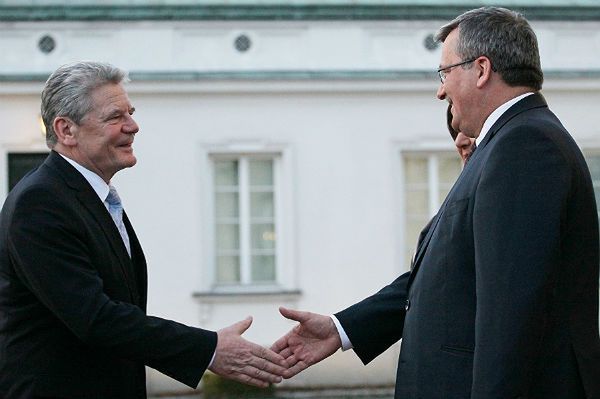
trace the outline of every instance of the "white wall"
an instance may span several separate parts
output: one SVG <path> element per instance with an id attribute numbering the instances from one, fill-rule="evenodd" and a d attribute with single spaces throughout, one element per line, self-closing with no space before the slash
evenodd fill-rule
<path id="1" fill-rule="evenodd" d="M 433 99 L 433 83 L 431 89 L 422 93 L 410 92 L 410 99 L 404 92 L 346 91 L 336 94 L 322 89 L 268 92 L 269 88 L 252 87 L 260 93 L 237 92 L 188 94 L 183 98 L 169 94 L 151 95 L 132 94 L 142 131 L 137 135 L 135 148 L 141 162 L 135 169 L 122 174 L 118 184 L 125 186 L 124 198 L 137 206 L 129 212 L 136 225 L 150 261 L 150 309 L 161 315 L 196 324 L 201 320 L 206 328 L 218 329 L 250 314 L 254 315 L 256 326 L 249 331 L 248 338 L 268 346 L 292 326 L 277 315 L 277 307 L 283 304 L 322 313 L 334 312 L 379 289 L 400 273 L 399 226 L 395 216 L 401 211 L 397 190 L 399 159 L 397 143 L 408 138 L 440 140 L 449 148 L 443 124 L 444 104 Z M 204 163 L 198 155 L 200 148 L 224 142 L 274 141 L 284 146 L 292 156 L 294 209 L 285 209 L 291 214 L 295 237 L 296 287 L 303 292 L 296 302 L 282 298 L 229 300 L 201 306 L 189 294 L 202 287 L 203 252 L 207 250 L 202 239 L 203 191 L 211 188 L 201 185 Z M 355 355 L 339 355 L 293 380 L 289 383 L 313 385 L 378 384 L 393 382 L 397 354 L 393 351 L 364 371 Z M 172 213 L 153 213 L 160 202 L 161 190 L 172 190 L 178 208 Z M 152 177 L 151 184 L 143 176 Z"/>
<path id="2" fill-rule="evenodd" d="M 400 150 L 420 148 L 452 149 L 445 127 L 445 104 L 434 98 L 438 81 L 425 79 L 267 80 L 134 81 L 129 85 L 130 96 L 137 110 L 135 116 L 141 128 L 134 145 L 139 162 L 134 168 L 120 172 L 115 181 L 147 255 L 149 270 L 149 313 L 210 329 L 219 329 L 252 314 L 256 322 L 246 337 L 267 346 L 293 326 L 277 314 L 279 304 L 327 314 L 344 308 L 381 288 L 406 269 L 403 263 L 402 188 L 400 184 Z M 225 70 L 250 71 L 276 69 L 368 69 L 390 70 L 436 69 L 439 53 L 422 49 L 423 34 L 434 31 L 439 22 L 380 23 L 295 23 L 289 32 L 286 24 L 254 22 L 248 26 L 214 25 L 185 27 L 204 38 L 197 44 L 207 57 L 194 58 L 194 47 L 173 39 L 181 25 L 139 23 L 126 26 L 96 23 L 90 27 L 83 24 L 26 24 L 0 25 L 0 48 L 12 54 L 0 67 L 4 74 L 49 72 L 64 61 L 101 56 L 120 66 L 138 71 Z M 285 150 L 292 208 L 284 209 L 294 239 L 289 252 L 290 284 L 302 294 L 202 300 L 191 297 L 194 292 L 206 290 L 207 244 L 207 186 L 206 153 L 213 147 L 240 144 L 248 146 L 270 145 Z M 550 105 L 582 146 L 600 148 L 600 78 L 547 78 L 544 93 Z M 7 151 L 45 148 L 38 124 L 40 83 L 0 83 L 0 154 L 4 157 Z M 315 386 L 390 384 L 394 381 L 398 348 L 394 348 L 365 368 L 352 352 L 338 354 L 284 384 Z M 591 56 L 576 64 L 577 54 L 598 54 L 598 24 L 538 23 L 544 64 L 554 69 L 600 68 L 600 58 Z M 252 30 L 260 33 L 260 58 L 223 52 L 234 32 Z M 35 53 L 35 40 L 41 32 L 57 32 L 58 37 L 74 37 L 74 29 L 89 29 L 71 48 L 67 39 L 56 54 L 46 58 Z M 186 390 L 182 385 L 151 371 L 149 384 L 151 391 Z M 152 40 L 158 50 L 128 53 L 127 47 L 145 40 Z M 0 176 L 6 176 L 6 160 L 0 159 Z M 551 51 L 547 42 L 564 43 Z M 564 44 L 565 31 L 570 32 L 568 45 Z M 341 49 L 338 59 L 330 49 Z M 373 42 L 375 34 L 386 39 Z M 269 49 L 268 43 L 281 43 Z M 286 40 L 293 35 L 293 46 Z"/>

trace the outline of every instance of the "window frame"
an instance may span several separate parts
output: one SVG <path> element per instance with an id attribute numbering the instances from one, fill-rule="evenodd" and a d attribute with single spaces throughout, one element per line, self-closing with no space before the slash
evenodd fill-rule
<path id="1" fill-rule="evenodd" d="M 591 157 L 596 157 L 600 158 L 600 148 L 596 147 L 585 147 L 581 149 L 589 169 L 588 158 Z M 594 192 L 595 193 L 597 188 L 600 192 L 600 175 L 597 180 L 594 180 L 594 176 L 592 176 L 590 170 L 590 174 L 592 181 Z M 600 223 L 600 204 L 596 203 L 597 211 L 599 223 Z"/>
<path id="2" fill-rule="evenodd" d="M 213 178 L 215 172 L 214 163 L 221 161 L 237 161 L 237 174 L 238 178 L 237 187 L 238 200 L 236 205 L 238 213 L 237 220 L 239 243 L 237 250 L 237 255 L 239 259 L 239 282 L 223 282 L 217 281 L 217 266 L 215 261 L 215 286 L 240 285 L 253 285 L 272 284 L 278 281 L 278 258 L 279 240 L 275 238 L 275 249 L 267 251 L 275 258 L 275 279 L 271 281 L 253 281 L 252 257 L 256 254 L 252 245 L 252 231 L 253 223 L 251 213 L 251 197 L 252 191 L 250 183 L 250 162 L 257 160 L 266 160 L 271 161 L 273 177 L 272 187 L 274 211 L 271 221 L 275 228 L 275 235 L 278 236 L 278 217 L 277 206 L 280 195 L 278 191 L 280 184 L 279 170 L 281 169 L 279 156 L 270 154 L 246 155 L 211 155 L 213 167 Z M 215 246 L 214 250 L 216 259 L 220 254 Z M 222 192 L 217 190 L 217 186 L 213 185 L 214 194 Z M 216 227 L 218 219 L 215 213 L 214 218 Z"/>
<path id="3" fill-rule="evenodd" d="M 201 168 L 204 206 L 203 214 L 201 244 L 204 249 L 202 258 L 199 266 L 201 270 L 201 280 L 199 286 L 201 292 L 212 294 L 261 293 L 275 293 L 295 290 L 296 284 L 293 227 L 294 203 L 293 204 L 291 175 L 292 153 L 286 145 L 267 143 L 246 143 L 205 144 L 201 149 L 205 167 Z M 215 184 L 214 160 L 238 159 L 241 157 L 248 159 L 273 159 L 274 224 L 276 233 L 275 252 L 275 280 L 271 282 L 261 282 L 253 283 L 247 280 L 247 276 L 251 273 L 250 264 L 245 272 L 240 261 L 240 283 L 222 284 L 217 282 L 216 257 L 216 243 Z M 240 251 L 242 251 L 244 238 L 240 236 Z M 248 245 L 251 237 L 247 237 Z"/>
<path id="4" fill-rule="evenodd" d="M 439 161 L 441 156 L 446 156 L 453 154 L 456 158 L 458 163 L 460 163 L 460 157 L 456 150 L 450 137 L 447 140 L 436 139 L 434 140 L 422 140 L 419 142 L 405 142 L 397 143 L 396 149 L 398 154 L 398 177 L 399 181 L 397 191 L 397 197 L 399 198 L 398 219 L 399 226 L 397 231 L 399 231 L 398 242 L 398 263 L 400 266 L 400 272 L 404 272 L 410 270 L 410 262 L 407 255 L 415 252 L 418 237 L 415 237 L 414 242 L 410 244 L 407 242 L 408 228 L 408 200 L 406 194 L 406 171 L 404 165 L 406 156 L 423 156 L 428 158 L 428 205 L 429 218 L 434 217 L 443 201 L 439 196 L 441 191 L 439 181 Z M 429 178 L 432 175 L 436 176 L 438 184 L 434 185 Z M 424 228 L 428 220 L 423 223 Z M 433 170 L 436 163 L 438 167 Z"/>

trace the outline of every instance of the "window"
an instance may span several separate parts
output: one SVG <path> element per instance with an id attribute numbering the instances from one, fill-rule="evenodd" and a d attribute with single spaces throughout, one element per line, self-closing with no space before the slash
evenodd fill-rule
<path id="1" fill-rule="evenodd" d="M 405 218 L 404 263 L 407 269 L 411 263 L 411 259 L 415 252 L 419 234 L 423 228 L 436 213 L 459 175 L 461 170 L 461 162 L 457 152 L 444 152 L 430 153 L 416 152 L 414 153 L 405 153 L 403 158 L 404 180 Z"/>
<path id="2" fill-rule="evenodd" d="M 600 151 L 590 152 L 592 151 L 584 153 L 590 172 L 593 184 L 598 215 L 599 221 L 600 223 Z"/>
<path id="3" fill-rule="evenodd" d="M 278 281 L 278 252 L 279 244 L 277 214 L 279 196 L 277 191 L 279 158 L 274 155 L 259 155 L 237 156 L 226 155 L 213 157 L 214 206 L 214 278 L 216 286 L 233 285 L 247 285 L 273 284 Z"/>
<path id="4" fill-rule="evenodd" d="M 404 153 L 404 187 L 406 224 L 405 235 L 405 265 L 408 266 L 415 251 L 419 234 L 426 224 L 436 213 L 459 174 L 461 169 L 461 163 L 455 152 L 445 152 L 443 153 Z M 585 154 L 593 182 L 597 206 L 600 204 L 600 151 L 590 151 Z M 597 214 L 600 221 L 600 206 Z"/>
<path id="5" fill-rule="evenodd" d="M 586 160 L 590 171 L 594 189 L 597 208 L 600 206 L 600 152 L 597 153 L 586 153 Z M 600 209 L 598 209 L 598 216 L 600 221 Z"/>
<path id="6" fill-rule="evenodd" d="M 8 153 L 8 188 L 10 192 L 21 178 L 25 176 L 28 172 L 42 164 L 45 159 L 47 158 L 48 154 L 47 152 L 37 152 L 33 153 Z"/>

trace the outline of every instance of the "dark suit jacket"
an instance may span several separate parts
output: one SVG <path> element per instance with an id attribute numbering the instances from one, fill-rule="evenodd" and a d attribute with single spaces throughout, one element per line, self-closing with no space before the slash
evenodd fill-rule
<path id="1" fill-rule="evenodd" d="M 130 237 L 132 257 L 128 256 L 124 244 L 108 211 L 84 177 L 56 153 L 52 151 L 46 161 L 35 171 L 24 178 L 11 192 L 5 202 L 0 218 L 0 398 L 28 398 L 34 396 L 47 396 L 65 398 L 142 398 L 146 397 L 144 364 L 154 368 L 192 387 L 197 385 L 210 360 L 216 346 L 216 333 L 186 326 L 172 321 L 146 315 L 146 264 L 141 246 L 125 214 L 124 221 Z"/>
<path id="2" fill-rule="evenodd" d="M 598 298 L 599 256 L 598 217 L 590 175 L 582 154 L 571 137 L 548 107 L 540 94 L 534 94 L 516 103 L 494 124 L 465 167 L 432 224 L 417 253 L 413 272 L 405 274 L 373 296 L 337 314 L 359 357 L 366 364 L 402 337 L 396 385 L 396 399 L 432 399 L 455 398 L 492 399 L 527 398 L 543 399 L 600 398 L 600 340 L 598 330 Z"/>

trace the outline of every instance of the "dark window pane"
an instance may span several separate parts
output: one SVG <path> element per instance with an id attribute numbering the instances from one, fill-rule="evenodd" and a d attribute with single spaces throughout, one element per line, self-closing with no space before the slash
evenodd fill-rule
<path id="1" fill-rule="evenodd" d="M 8 171 L 9 191 L 13 189 L 18 182 L 23 177 L 30 171 L 41 165 L 48 155 L 47 153 L 8 153 Z"/>

